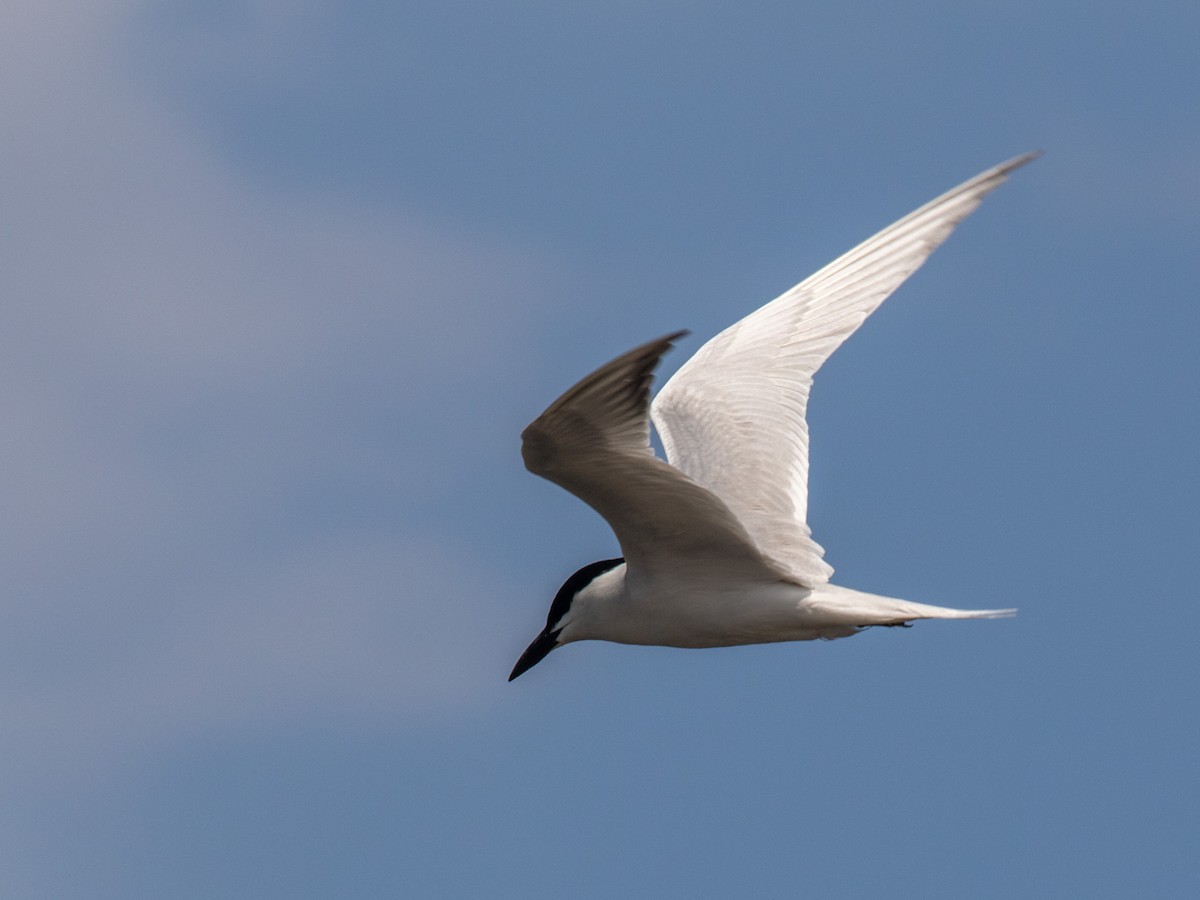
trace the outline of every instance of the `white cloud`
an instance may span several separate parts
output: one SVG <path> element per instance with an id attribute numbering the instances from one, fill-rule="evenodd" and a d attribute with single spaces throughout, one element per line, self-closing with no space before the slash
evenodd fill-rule
<path id="1" fill-rule="evenodd" d="M 482 596 L 481 585 L 454 549 L 434 546 L 409 522 L 382 528 L 351 523 L 310 534 L 279 527 L 277 505 L 341 464 L 373 479 L 384 466 L 417 467 L 397 445 L 381 451 L 336 428 L 339 408 L 349 400 L 384 416 L 430 403 L 431 372 L 452 389 L 495 363 L 504 336 L 520 324 L 543 271 L 519 248 L 378 210 L 369 213 L 327 198 L 280 196 L 246 183 L 179 120 L 130 80 L 113 53 L 132 6 L 111 2 L 71 13 L 33 2 L 11 9 L 0 52 L 0 120 L 9 153 L 0 222 L 5 258 L 0 271 L 0 413 L 3 417 L 0 540 L 5 599 L 0 609 L 0 716 L 9 749 L 28 766 L 8 777 L 54 771 L 179 740 L 196 732 L 324 706 L 385 718 L 471 695 L 491 664 L 485 625 L 441 598 Z M 429 638 L 454 632 L 458 655 Z"/>

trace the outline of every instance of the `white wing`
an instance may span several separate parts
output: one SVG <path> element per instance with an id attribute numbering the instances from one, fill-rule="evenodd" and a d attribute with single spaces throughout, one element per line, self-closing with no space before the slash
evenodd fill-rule
<path id="1" fill-rule="evenodd" d="M 783 575 L 762 557 L 744 527 L 719 498 L 655 456 L 649 444 L 649 391 L 654 367 L 676 339 L 687 332 L 678 332 L 633 349 L 592 373 L 561 396 L 522 433 L 522 455 L 528 470 L 561 486 L 589 504 L 606 519 L 615 532 L 631 572 L 652 580 L 661 564 L 669 577 L 685 562 L 717 565 L 721 571 L 773 579 Z"/>
<path id="2" fill-rule="evenodd" d="M 948 236 L 1011 171 L 1036 157 L 1029 153 L 983 172 L 891 225 L 709 341 L 668 381 L 653 403 L 651 414 L 672 464 L 722 499 L 750 534 L 761 553 L 801 584 L 812 586 L 827 582 L 832 572 L 806 524 L 809 432 L 805 416 L 813 376 L 828 357 Z"/>

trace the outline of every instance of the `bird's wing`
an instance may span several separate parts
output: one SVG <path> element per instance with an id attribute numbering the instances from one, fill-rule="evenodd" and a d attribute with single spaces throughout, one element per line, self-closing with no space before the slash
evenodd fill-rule
<path id="1" fill-rule="evenodd" d="M 663 562 L 688 560 L 743 573 L 781 577 L 760 555 L 746 530 L 718 497 L 654 455 L 649 443 L 649 393 L 653 371 L 661 357 L 684 332 L 678 332 L 637 347 L 596 370 L 566 392 L 522 433 L 522 455 L 527 469 L 570 491 L 600 513 L 614 530 L 631 573 L 651 579 Z"/>
<path id="2" fill-rule="evenodd" d="M 827 581 L 832 572 L 806 523 L 809 437 L 805 414 L 813 375 L 831 354 L 915 270 L 1011 171 L 1037 156 L 1029 153 L 988 170 L 938 197 L 872 237 L 709 341 L 669 380 L 654 401 L 651 413 L 671 464 L 720 497 L 749 532 L 759 550 L 801 584 L 814 586 Z"/>

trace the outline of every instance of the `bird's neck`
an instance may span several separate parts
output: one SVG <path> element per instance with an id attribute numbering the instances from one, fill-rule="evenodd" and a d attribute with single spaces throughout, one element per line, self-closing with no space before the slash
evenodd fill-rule
<path id="1" fill-rule="evenodd" d="M 628 617 L 629 610 L 626 581 L 626 565 L 622 563 L 598 577 L 584 588 L 574 600 L 558 640 L 562 643 L 580 640 L 597 639 L 613 640 L 607 635 L 614 623 L 619 623 Z"/>

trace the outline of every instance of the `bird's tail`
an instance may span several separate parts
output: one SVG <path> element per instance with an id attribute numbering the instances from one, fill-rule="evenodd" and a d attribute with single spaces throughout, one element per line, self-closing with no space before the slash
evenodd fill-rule
<path id="1" fill-rule="evenodd" d="M 882 596 L 826 584 L 815 590 L 808 603 L 813 613 L 834 623 L 860 626 L 875 625 L 895 625 L 919 619 L 993 619 L 1011 617 L 1017 613 L 1017 609 L 967 610 L 942 607 Z"/>

